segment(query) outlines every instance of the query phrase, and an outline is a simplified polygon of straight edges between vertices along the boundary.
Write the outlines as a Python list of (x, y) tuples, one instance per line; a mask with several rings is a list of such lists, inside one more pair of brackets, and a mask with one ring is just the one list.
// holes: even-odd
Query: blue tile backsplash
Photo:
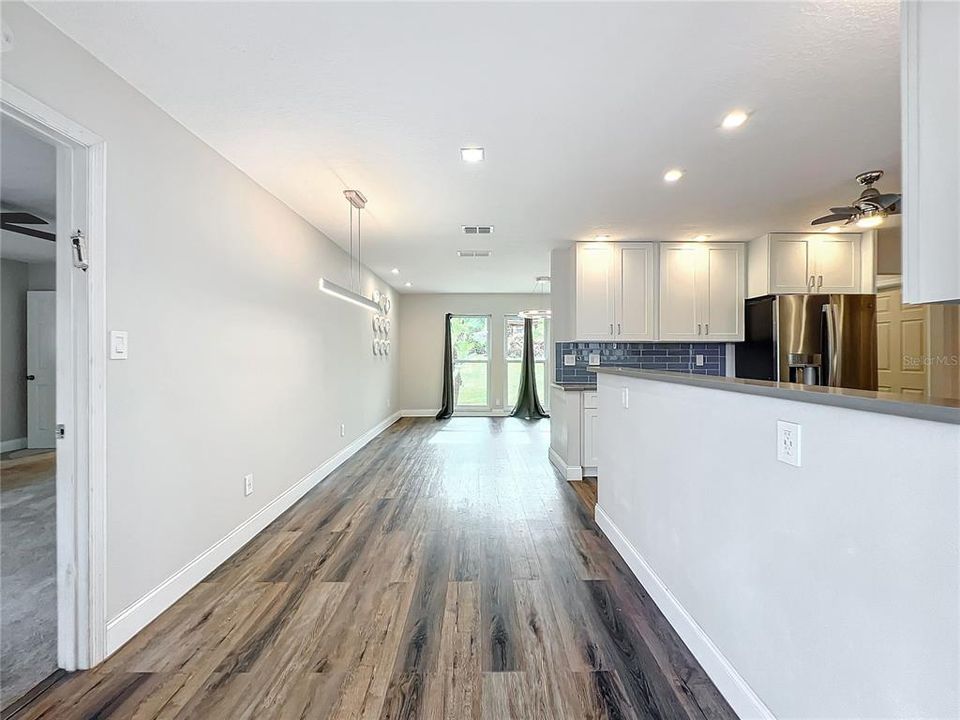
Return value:
[[(651, 370), (665, 370), (708, 375), (725, 375), (725, 343), (680, 343), (564, 342), (555, 344), (555, 378), (558, 383), (581, 383), (596, 384), (596, 374), (587, 371), (589, 355), (600, 353), (602, 366), (617, 366)], [(563, 355), (576, 354), (576, 365), (564, 366)], [(704, 355), (704, 366), (695, 366), (696, 355)]]

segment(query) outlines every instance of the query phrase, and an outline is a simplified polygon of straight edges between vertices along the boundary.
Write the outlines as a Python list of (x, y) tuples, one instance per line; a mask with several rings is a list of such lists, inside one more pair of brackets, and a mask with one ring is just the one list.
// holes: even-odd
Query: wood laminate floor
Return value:
[(57, 666), (56, 506), (56, 457), (53, 451), (21, 450), (3, 454), (0, 458), (0, 707), (5, 708), (53, 672)]
[(555, 475), (547, 460), (548, 424), (508, 419), (456, 418), (446, 422), (405, 418), (383, 433), (96, 670), (69, 675), (18, 718), (156, 718), (243, 719), (408, 718), (505, 720), (511, 718), (734, 718), (733, 713), (602, 534), (573, 490)]

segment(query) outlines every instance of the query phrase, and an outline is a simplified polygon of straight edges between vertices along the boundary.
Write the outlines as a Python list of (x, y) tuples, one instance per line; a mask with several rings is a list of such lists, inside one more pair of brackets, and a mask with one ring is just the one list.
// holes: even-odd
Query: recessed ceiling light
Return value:
[(399, 275), (400, 273), (399, 269), (397, 268), (393, 268), (392, 267), (391, 272), (393, 275)]
[(732, 110), (722, 119), (721, 127), (725, 129), (735, 129), (741, 127), (749, 118), (748, 113), (742, 110)]
[(410, 281), (404, 283), (405, 288), (406, 287), (412, 287), (412, 282), (408, 282)]
[(704, 242), (707, 240), (711, 237), (709, 234), (701, 234), (694, 236), (692, 239), (697, 242)]
[(602, 235), (597, 235), (592, 239), (597, 242), (602, 242), (609, 241), (612, 237), (608, 234), (600, 234)]
[(462, 147), (460, 150), (462, 160), (466, 162), (475, 163), (480, 162), (484, 160), (484, 148), (480, 147)]
[(670, 183), (674, 183), (680, 180), (684, 176), (684, 171), (677, 169), (670, 169), (665, 173), (663, 177), (664, 181)]

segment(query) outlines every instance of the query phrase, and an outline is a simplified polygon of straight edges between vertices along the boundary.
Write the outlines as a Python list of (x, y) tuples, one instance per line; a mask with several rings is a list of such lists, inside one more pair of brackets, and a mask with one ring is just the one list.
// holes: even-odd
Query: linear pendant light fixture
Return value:
[(353, 217), (354, 209), (357, 209), (357, 260), (356, 291), (344, 287), (323, 276), (319, 282), (319, 289), (332, 296), (374, 312), (380, 312), (380, 306), (372, 300), (365, 297), (360, 293), (361, 271), (361, 248), (360, 215), (367, 201), (363, 194), (357, 190), (345, 190), (344, 195), (350, 204), (350, 266), (351, 282), (353, 278)]

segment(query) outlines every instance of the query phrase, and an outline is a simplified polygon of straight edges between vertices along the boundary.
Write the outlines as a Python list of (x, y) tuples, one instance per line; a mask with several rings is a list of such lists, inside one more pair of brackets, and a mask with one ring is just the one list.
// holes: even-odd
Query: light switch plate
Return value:
[(576, 354), (564, 354), (563, 357), (563, 362), (564, 366), (576, 366)]
[(601, 357), (599, 353), (591, 353), (588, 357), (588, 366), (599, 366), (601, 363)]
[(778, 461), (797, 467), (801, 467), (801, 426), (795, 423), (777, 420), (777, 457)]
[(128, 331), (115, 331), (110, 331), (110, 359), (119, 360), (123, 360), (128, 359)]
[(253, 485), (254, 477), (252, 473), (244, 476), (244, 495), (247, 496), (251, 495), (253, 492)]

